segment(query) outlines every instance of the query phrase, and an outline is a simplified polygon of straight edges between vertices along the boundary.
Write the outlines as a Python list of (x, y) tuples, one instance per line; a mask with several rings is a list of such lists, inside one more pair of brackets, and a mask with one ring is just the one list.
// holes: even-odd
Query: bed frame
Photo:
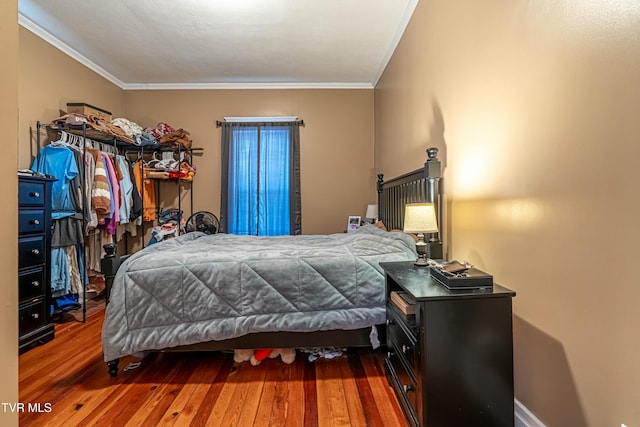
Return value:
[[(427, 202), (435, 204), (439, 225), (441, 217), (440, 192), (441, 165), (437, 157), (438, 148), (426, 149), (428, 157), (424, 167), (384, 182), (383, 174), (379, 174), (377, 183), (379, 218), (389, 230), (402, 229), (405, 203)], [(240, 349), (309, 347), (365, 347), (371, 345), (370, 335), (371, 327), (353, 330), (339, 330), (308, 332), (282, 332), (254, 333), (231, 339), (205, 342), (186, 346), (173, 347), (162, 351), (216, 351)], [(104, 245), (106, 255), (101, 261), (101, 270), (105, 277), (106, 293), (106, 301), (108, 305), (112, 285), (118, 268), (128, 256), (117, 256), (115, 244)], [(427, 255), (431, 258), (442, 258), (442, 246), (437, 233), (430, 235)], [(109, 375), (113, 377), (117, 376), (119, 359), (107, 362)], [(378, 338), (381, 343), (385, 343), (386, 325), (378, 325)]]

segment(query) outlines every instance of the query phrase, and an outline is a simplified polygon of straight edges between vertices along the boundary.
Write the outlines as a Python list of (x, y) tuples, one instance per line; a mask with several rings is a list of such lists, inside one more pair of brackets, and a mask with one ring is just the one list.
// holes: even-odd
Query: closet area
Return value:
[[(20, 341), (21, 349), (53, 338), (53, 322), (72, 313), (75, 320), (86, 321), (88, 307), (104, 304), (105, 285), (100, 266), (105, 244), (117, 244), (119, 254), (132, 253), (147, 246), (183, 233), (183, 205), (188, 204), (187, 217), (193, 209), (192, 183), (195, 173), (191, 143), (187, 132), (181, 129), (177, 131), (163, 123), (152, 129), (141, 130), (136, 124), (122, 119), (72, 113), (46, 124), (37, 123), (37, 147), (30, 170), (20, 170), (20, 273)], [(26, 336), (40, 327), (45, 339), (36, 336), (33, 340)], [(42, 183), (42, 191), (34, 191), (32, 181)]]

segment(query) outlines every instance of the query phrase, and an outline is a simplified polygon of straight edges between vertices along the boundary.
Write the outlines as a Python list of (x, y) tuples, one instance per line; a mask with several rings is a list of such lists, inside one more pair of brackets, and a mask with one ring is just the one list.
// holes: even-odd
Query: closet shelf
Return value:
[(192, 179), (186, 179), (180, 178), (182, 179), (174, 178), (161, 178), (149, 177), (145, 177), (145, 179), (147, 179), (165, 182), (177, 182), (179, 181), (183, 183), (191, 183), (192, 181)]
[(119, 149), (126, 151), (141, 151), (150, 152), (154, 151), (163, 152), (203, 152), (204, 148), (197, 148), (193, 147), (187, 148), (182, 145), (178, 146), (170, 144), (159, 144), (161, 143), (139, 145), (134, 142), (134, 139), (123, 133), (117, 126), (109, 125), (109, 129), (119, 130), (116, 132), (107, 132), (94, 128), (90, 122), (85, 124), (72, 124), (55, 121), (44, 126), (50, 141), (56, 140), (58, 136), (58, 132), (62, 130), (70, 134), (86, 137), (88, 139), (107, 144), (114, 145)]
[(179, 178), (181, 179), (168, 177), (164, 178), (163, 177), (147, 176), (145, 174), (145, 179), (156, 181), (169, 182), (175, 182), (177, 183), (178, 181), (182, 183), (190, 183), (194, 180), (191, 178), (192, 179)]
[(119, 135), (98, 130), (92, 127), (88, 123), (84, 127), (84, 131), (82, 125), (78, 125), (51, 123), (46, 126), (47, 133), (50, 140), (55, 140), (56, 137), (59, 130), (63, 130), (68, 133), (80, 136), (86, 136), (86, 138), (101, 142), (109, 143), (113, 145), (115, 143), (117, 147), (125, 148), (129, 146), (138, 147), (134, 142), (132, 138), (125, 135)]

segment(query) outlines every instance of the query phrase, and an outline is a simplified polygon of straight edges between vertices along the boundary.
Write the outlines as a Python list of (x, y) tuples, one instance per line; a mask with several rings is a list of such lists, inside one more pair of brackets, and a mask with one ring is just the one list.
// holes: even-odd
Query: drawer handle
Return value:
[(39, 314), (37, 313), (33, 313), (32, 315), (33, 319), (37, 319), (39, 318)]
[(410, 385), (405, 385), (407, 384), (403, 385), (403, 391), (406, 393), (413, 390), (414, 388)]
[(411, 350), (411, 346), (403, 345), (402, 346), (402, 352), (405, 354), (409, 351)]
[(39, 255), (40, 253), (39, 249), (32, 249), (31, 252), (34, 255)]
[(40, 197), (40, 193), (38, 192), (31, 192), (29, 193), (30, 197), (31, 197), (35, 198)]
[(386, 321), (386, 325), (388, 326), (394, 323), (393, 322), (391, 319), (387, 319)]
[(39, 281), (32, 281), (31, 284), (35, 287), (39, 287), (40, 285)]
[(391, 359), (392, 357), (393, 355), (394, 357), (394, 353), (390, 351), (388, 351), (387, 354), (387, 359)]
[(41, 222), (37, 219), (33, 219), (29, 222), (34, 225), (39, 225), (40, 223)]

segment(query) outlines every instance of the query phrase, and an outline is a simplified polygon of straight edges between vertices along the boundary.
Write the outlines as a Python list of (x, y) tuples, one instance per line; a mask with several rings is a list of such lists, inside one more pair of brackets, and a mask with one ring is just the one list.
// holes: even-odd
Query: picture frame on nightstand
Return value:
[(357, 230), (360, 226), (361, 220), (361, 216), (349, 216), (348, 219), (347, 228), (347, 232), (352, 232)]

